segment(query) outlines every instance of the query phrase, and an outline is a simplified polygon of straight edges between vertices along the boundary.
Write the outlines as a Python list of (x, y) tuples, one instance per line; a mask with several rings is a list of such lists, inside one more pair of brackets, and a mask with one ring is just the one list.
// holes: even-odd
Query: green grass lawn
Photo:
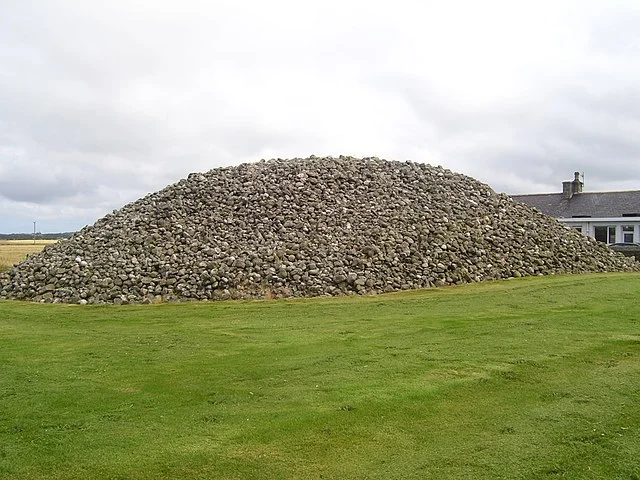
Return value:
[(612, 274), (534, 278), (377, 296), (332, 299), (97, 307), (0, 302), (0, 478), (7, 479), (281, 479), (640, 479), (640, 274)]

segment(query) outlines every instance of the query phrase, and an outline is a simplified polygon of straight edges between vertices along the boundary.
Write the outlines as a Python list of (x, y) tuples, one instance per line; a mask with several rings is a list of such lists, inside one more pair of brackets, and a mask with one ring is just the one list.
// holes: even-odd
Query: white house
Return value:
[(583, 183), (579, 172), (575, 172), (573, 181), (563, 182), (563, 193), (512, 195), (513, 199), (537, 208), (543, 213), (554, 217), (567, 226), (578, 230), (584, 234), (604, 243), (610, 244), (619, 243), (640, 243), (640, 190), (609, 192), (583, 192)]

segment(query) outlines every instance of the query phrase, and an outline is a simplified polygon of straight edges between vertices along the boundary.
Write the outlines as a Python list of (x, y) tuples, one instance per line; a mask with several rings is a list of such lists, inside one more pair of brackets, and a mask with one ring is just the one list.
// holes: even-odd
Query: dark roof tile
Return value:
[(591, 192), (575, 194), (571, 199), (564, 199), (562, 193), (519, 195), (512, 195), (513, 199), (537, 208), (544, 213), (555, 218), (588, 217), (596, 218), (629, 216), (629, 214), (640, 214), (640, 190), (634, 191), (606, 192)]

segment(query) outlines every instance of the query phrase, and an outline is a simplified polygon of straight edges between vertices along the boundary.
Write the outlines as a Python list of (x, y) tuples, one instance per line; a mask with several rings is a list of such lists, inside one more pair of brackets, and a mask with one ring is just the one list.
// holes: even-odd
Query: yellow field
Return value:
[(56, 240), (35, 240), (35, 244), (33, 240), (0, 240), (0, 271), (5, 270), (13, 266), (13, 264), (20, 262), (29, 254), (39, 252), (48, 244), (55, 243)]

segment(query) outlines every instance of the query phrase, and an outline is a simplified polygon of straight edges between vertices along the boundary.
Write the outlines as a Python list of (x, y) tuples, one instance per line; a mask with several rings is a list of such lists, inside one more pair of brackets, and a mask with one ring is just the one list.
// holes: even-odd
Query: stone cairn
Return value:
[(567, 228), (555, 220), (466, 176), (426, 164), (351, 157), (312, 158), (262, 161), (198, 173), (129, 204), (71, 236), (31, 256), (0, 277), (0, 298), (57, 303), (119, 304), (175, 301), (330, 296), (377, 293), (536, 275), (614, 271), (639, 271), (639, 264), (611, 251), (608, 247)]

